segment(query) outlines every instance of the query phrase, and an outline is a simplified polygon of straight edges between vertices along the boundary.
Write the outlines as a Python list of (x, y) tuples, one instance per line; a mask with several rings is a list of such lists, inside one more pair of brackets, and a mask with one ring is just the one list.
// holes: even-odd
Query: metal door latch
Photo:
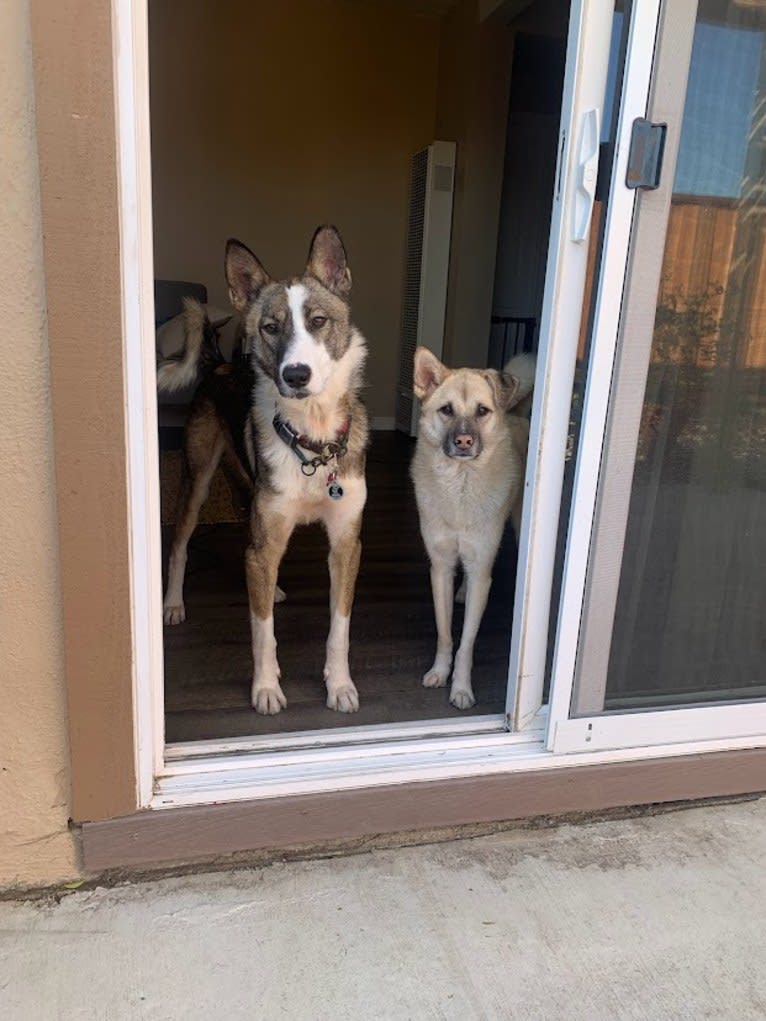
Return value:
[(578, 154), (578, 174), (573, 206), (573, 217), (572, 240), (578, 244), (587, 240), (590, 228), (598, 178), (598, 162), (600, 150), (599, 140), (600, 136), (600, 110), (594, 107), (583, 114), (581, 123)]
[(665, 123), (655, 124), (643, 118), (636, 118), (633, 123), (626, 175), (626, 187), (633, 189), (653, 190), (659, 187), (667, 126)]

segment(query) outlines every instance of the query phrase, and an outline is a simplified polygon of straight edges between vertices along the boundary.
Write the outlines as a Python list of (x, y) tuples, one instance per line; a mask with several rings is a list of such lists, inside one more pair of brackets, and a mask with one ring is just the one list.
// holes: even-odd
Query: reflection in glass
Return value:
[(766, 695), (766, 220), (764, 151), (766, 3), (702, 3), (698, 15), (643, 409), (607, 685), (606, 709), (733, 699)]

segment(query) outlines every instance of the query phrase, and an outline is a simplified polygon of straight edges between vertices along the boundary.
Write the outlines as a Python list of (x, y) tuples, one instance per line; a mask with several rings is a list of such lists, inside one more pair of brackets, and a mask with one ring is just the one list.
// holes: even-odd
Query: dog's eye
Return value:
[(327, 317), (318, 315), (311, 318), (310, 322), (311, 328), (317, 330), (324, 326), (327, 321)]
[(447, 417), (453, 416), (453, 409), (451, 403), (449, 403), (439, 408), (440, 413), (441, 413)]
[(263, 331), (268, 334), (273, 336), (279, 333), (279, 325), (274, 322), (263, 323), (262, 327)]
[(477, 408), (477, 417), (484, 417), (490, 413), (491, 409), (481, 404), (479, 404)]

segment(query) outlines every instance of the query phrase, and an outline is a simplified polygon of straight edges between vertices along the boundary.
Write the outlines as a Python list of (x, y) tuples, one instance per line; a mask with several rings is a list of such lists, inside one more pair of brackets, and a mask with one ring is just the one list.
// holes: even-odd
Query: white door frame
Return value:
[(615, 354), (625, 278), (627, 273), (632, 224), (637, 192), (625, 186), (626, 174), (633, 120), (646, 116), (660, 9), (660, 0), (636, 0), (629, 30), (622, 102), (618, 124), (615, 160), (606, 212), (607, 220), (601, 270), (598, 280), (588, 368), (563, 576), (559, 614), (553, 657), (547, 745), (551, 748), (556, 729), (569, 715), (588, 560)]
[[(510, 656), (507, 711), (508, 724), (515, 732), (538, 726), (544, 688), (551, 598), (573, 385), (588, 257), (587, 230), (574, 237), (574, 215), (581, 182), (578, 169), (597, 172), (597, 155), (588, 168), (578, 167), (581, 139), (595, 117), (598, 146), (600, 114), (604, 104), (614, 8), (613, 0), (574, 0), (571, 6), (558, 159), (540, 333), (536, 383), (530, 434), (514, 603), (515, 608)], [(595, 191), (595, 175), (589, 183)]]
[(115, 119), (118, 148), (117, 156), (123, 329), (126, 384), (126, 432), (128, 448), (128, 477), (133, 664), (133, 684), (137, 797), (139, 808), (150, 806), (156, 778), (164, 767), (164, 692), (159, 467), (157, 433), (156, 376), (150, 126), (149, 121), (148, 0), (112, 0), (115, 80)]
[[(533, 419), (517, 591), (524, 605), (513, 633), (509, 710), (518, 732), (502, 733), (503, 717), (372, 728), (350, 728), (341, 736), (331, 732), (239, 741), (197, 742), (165, 749), (164, 722), (160, 518), (156, 398), (147, 16), (147, 0), (113, 0), (120, 210), (120, 248), (127, 385), (126, 408), (129, 463), (129, 498), (138, 806), (156, 808), (429, 779), (448, 776), (476, 776), (496, 772), (682, 754), (703, 748), (742, 747), (742, 738), (697, 742), (682, 741), (622, 752), (589, 750), (576, 756), (546, 752), (540, 714), (553, 563), (571, 391), (570, 367), (560, 372), (559, 363), (574, 368), (577, 331), (568, 328), (567, 313), (576, 307), (577, 330), (585, 280), (586, 245), (569, 238), (576, 186), (575, 141), (584, 110), (601, 108), (609, 53), (613, 5), (607, 0), (572, 0), (570, 44), (578, 59), (567, 67), (565, 127), (562, 131), (549, 270), (557, 273), (546, 293), (535, 415)], [(567, 701), (557, 688), (568, 680), (557, 673), (552, 694), (557, 707)], [(634, 18), (642, 16), (658, 0), (636, 0)], [(559, 640), (580, 621), (576, 615), (559, 627)], [(549, 733), (564, 720), (552, 717)]]

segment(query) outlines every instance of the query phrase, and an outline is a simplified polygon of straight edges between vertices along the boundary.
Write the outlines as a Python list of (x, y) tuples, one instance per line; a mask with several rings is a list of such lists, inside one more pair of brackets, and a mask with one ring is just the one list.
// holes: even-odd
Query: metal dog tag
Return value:
[(343, 495), (343, 490), (341, 486), (336, 482), (332, 482), (328, 487), (328, 494), (331, 499), (335, 500), (339, 500)]

